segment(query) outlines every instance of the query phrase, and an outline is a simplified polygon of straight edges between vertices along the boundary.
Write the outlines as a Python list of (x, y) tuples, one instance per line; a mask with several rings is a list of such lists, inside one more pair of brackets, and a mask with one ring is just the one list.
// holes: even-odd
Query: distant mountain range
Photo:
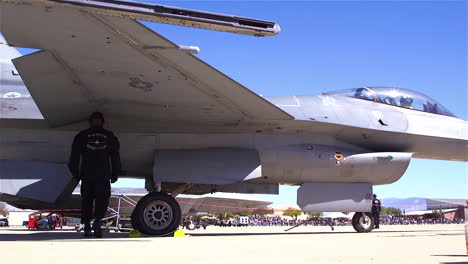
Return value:
[(448, 199), (430, 198), (414, 197), (409, 198), (386, 198), (381, 200), (382, 206), (387, 207), (394, 207), (406, 212), (421, 211), (427, 210), (444, 209), (451, 209), (466, 205), (466, 199)]

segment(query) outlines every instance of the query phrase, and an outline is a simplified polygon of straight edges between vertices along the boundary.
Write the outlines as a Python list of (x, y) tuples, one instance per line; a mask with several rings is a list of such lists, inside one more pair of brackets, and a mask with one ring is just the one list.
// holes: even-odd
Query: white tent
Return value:
[[(415, 211), (407, 213), (405, 214), (408, 216), (422, 216), (426, 214), (431, 214), (435, 211), (431, 210), (425, 210), (421, 211)], [(458, 209), (444, 209), (443, 208), (442, 213), (445, 213), (455, 211)]]

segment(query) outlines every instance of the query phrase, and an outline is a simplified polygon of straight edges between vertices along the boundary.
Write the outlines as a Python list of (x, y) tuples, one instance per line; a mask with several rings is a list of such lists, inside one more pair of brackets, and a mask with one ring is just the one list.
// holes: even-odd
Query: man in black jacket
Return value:
[(381, 203), (379, 199), (377, 199), (377, 195), (375, 194), (373, 194), (372, 205), (372, 210), (371, 210), (375, 223), (375, 228), (378, 229), (379, 229), (380, 217), (381, 207)]
[(74, 177), (82, 181), (81, 186), (82, 208), (82, 221), (85, 225), (84, 230), (84, 237), (91, 237), (91, 227), (90, 222), (94, 215), (94, 221), (93, 228), (95, 237), (102, 237), (101, 225), (101, 221), (107, 211), (111, 190), (110, 182), (114, 183), (117, 181), (121, 166), (119, 150), (119, 143), (117, 137), (110, 131), (103, 128), (104, 118), (100, 112), (95, 112), (90, 115), (89, 120), (90, 128), (82, 131), (76, 135), (73, 141), (71, 153), (68, 165), (71, 172)]

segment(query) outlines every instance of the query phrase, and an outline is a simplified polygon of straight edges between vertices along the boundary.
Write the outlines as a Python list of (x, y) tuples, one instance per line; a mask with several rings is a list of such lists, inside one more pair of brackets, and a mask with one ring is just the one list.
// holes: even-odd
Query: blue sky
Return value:
[[(437, 100), (459, 117), (466, 120), (468, 115), (467, 62), (467, 1), (415, 1), (411, 2), (399, 1), (340, 1), (272, 1), (156, 1), (161, 4), (232, 14), (274, 21), (281, 25), (282, 31), (278, 36), (261, 38), (144, 22), (149, 27), (177, 44), (200, 46), (201, 52), (198, 56), (255, 92), (264, 95), (316, 94), (322, 92), (364, 86), (397, 86), (416, 90)], [(468, 198), (468, 163), (414, 159), (402, 179), (394, 184), (376, 187), (375, 192), (381, 197), (421, 197)], [(295, 187), (281, 187), (279, 196), (266, 196), (277, 204), (295, 204)], [(117, 185), (141, 187), (141, 182), (121, 180)]]

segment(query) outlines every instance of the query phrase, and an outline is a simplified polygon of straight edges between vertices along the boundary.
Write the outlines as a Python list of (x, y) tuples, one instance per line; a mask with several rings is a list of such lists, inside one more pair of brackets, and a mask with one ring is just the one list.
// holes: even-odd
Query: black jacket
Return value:
[(372, 213), (380, 213), (381, 211), (381, 203), (379, 199), (373, 198), (372, 203)]
[(72, 149), (69, 161), (68, 166), (73, 176), (80, 179), (110, 179), (117, 180), (119, 174), (121, 170), (121, 164), (119, 150), (120, 145), (116, 136), (112, 132), (102, 128), (89, 128), (77, 134), (73, 140)]

